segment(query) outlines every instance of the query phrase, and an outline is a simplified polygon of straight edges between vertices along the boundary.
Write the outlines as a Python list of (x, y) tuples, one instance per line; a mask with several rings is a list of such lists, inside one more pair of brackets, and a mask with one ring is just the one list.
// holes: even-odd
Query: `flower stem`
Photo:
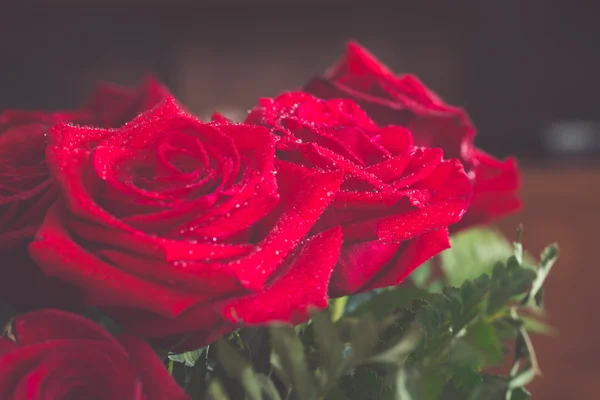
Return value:
[(332, 299), (331, 304), (331, 318), (332, 322), (336, 322), (343, 316), (348, 299), (347, 295), (346, 297), (335, 298), (337, 299)]

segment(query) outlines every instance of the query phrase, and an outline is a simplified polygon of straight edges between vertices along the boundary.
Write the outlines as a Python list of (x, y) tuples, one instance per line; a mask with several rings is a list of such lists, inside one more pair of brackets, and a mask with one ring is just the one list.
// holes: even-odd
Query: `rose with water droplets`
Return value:
[(435, 148), (414, 147), (411, 133), (404, 127), (390, 125), (380, 128), (351, 100), (322, 100), (301, 92), (284, 93), (275, 99), (262, 99), (247, 117), (246, 122), (268, 126), (280, 139), (277, 143), (277, 158), (284, 160), (299, 171), (309, 170), (317, 176), (324, 171), (336, 171), (344, 173), (344, 180), (338, 192), (324, 192), (332, 202), (311, 230), (315, 234), (340, 225), (343, 233), (343, 243), (341, 255), (332, 276), (329, 293), (333, 296), (340, 296), (398, 284), (418, 266), (449, 246), (448, 227), (460, 220), (468, 206), (472, 188), (459, 160), (444, 160), (442, 150)]
[(265, 127), (219, 121), (205, 124), (182, 110), (170, 97), (153, 109), (120, 128), (109, 130), (63, 124), (52, 129), (47, 154), (48, 163), (59, 185), (62, 201), (51, 208), (29, 251), (45, 272), (71, 282), (84, 292), (86, 304), (101, 307), (131, 331), (155, 338), (185, 334), (195, 339), (194, 345), (202, 344), (239, 323), (258, 324), (273, 321), (298, 321), (306, 317), (307, 307), (326, 307), (326, 291), (331, 271), (339, 255), (342, 234), (337, 226), (309, 236), (309, 231), (331, 201), (324, 193), (338, 191), (343, 175), (336, 171), (320, 173), (275, 159), (275, 138)]
[(443, 149), (446, 158), (459, 158), (472, 181), (473, 195), (469, 209), (460, 222), (452, 226), (451, 230), (456, 231), (473, 225), (486, 223), (516, 211), (521, 207), (517, 194), (520, 182), (515, 158), (509, 158), (504, 161), (497, 160), (474, 146), (476, 130), (464, 110), (447, 104), (414, 76), (409, 74), (397, 76), (365, 49), (355, 42), (350, 42), (344, 57), (327, 71), (324, 77), (314, 78), (304, 87), (304, 91), (324, 99), (345, 98), (354, 100), (378, 126), (397, 125), (408, 128), (413, 134), (415, 145), (419, 146), (436, 147)]

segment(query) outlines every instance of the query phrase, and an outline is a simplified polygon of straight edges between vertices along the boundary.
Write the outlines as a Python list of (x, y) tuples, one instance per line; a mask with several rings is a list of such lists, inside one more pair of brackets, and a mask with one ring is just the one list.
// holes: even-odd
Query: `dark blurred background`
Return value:
[(595, 126), (600, 85), (600, 54), (594, 43), (600, 34), (597, 18), (600, 6), (582, 1), (465, 2), (431, 5), (424, 2), (390, 2), (395, 8), (381, 6), (371, 1), (225, 1), (204, 6), (187, 6), (166, 1), (145, 5), (140, 1), (107, 2), (87, 0), (85, 6), (45, 6), (4, 9), (0, 15), (0, 107), (41, 108), (74, 107), (84, 100), (98, 78), (134, 85), (146, 71), (156, 73), (181, 100), (198, 113), (208, 112), (217, 107), (245, 110), (254, 104), (258, 96), (268, 96), (301, 85), (312, 75), (321, 72), (343, 53), (345, 40), (357, 39), (397, 72), (412, 71), (449, 102), (465, 106), (479, 129), (478, 145), (497, 155), (516, 154), (525, 158), (571, 157), (578, 154), (590, 158), (596, 150), (600, 155), (600, 128)]
[(593, 322), (600, 303), (597, 287), (600, 277), (596, 264), (600, 257), (597, 229), (600, 224), (600, 170), (595, 165), (600, 156), (600, 52), (597, 44), (600, 37), (600, 2), (570, 1), (482, 1), (434, 3), (395, 1), (393, 9), (370, 1), (242, 1), (203, 2), (204, 6), (186, 6), (174, 1), (137, 2), (125, 0), (114, 2), (88, 0), (77, 5), (0, 8), (0, 107), (53, 109), (76, 107), (88, 97), (97, 79), (135, 86), (146, 73), (155, 73), (186, 106), (203, 117), (217, 108), (230, 114), (243, 113), (261, 96), (272, 96), (305, 83), (311, 76), (322, 72), (343, 53), (348, 38), (361, 42), (396, 72), (414, 72), (448, 102), (466, 107), (479, 130), (477, 145), (497, 156), (516, 154), (522, 164), (524, 212), (499, 224), (511, 236), (519, 221), (525, 224), (525, 246), (535, 253), (552, 240), (562, 244), (562, 257), (548, 284), (548, 309), (551, 321), (559, 329), (559, 337), (537, 339), (544, 376), (532, 386), (535, 399), (596, 399), (600, 388), (600, 322)]

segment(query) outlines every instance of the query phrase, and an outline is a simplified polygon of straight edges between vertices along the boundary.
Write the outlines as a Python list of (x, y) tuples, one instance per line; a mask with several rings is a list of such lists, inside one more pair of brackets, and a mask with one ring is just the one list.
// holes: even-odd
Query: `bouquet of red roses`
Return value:
[[(494, 231), (476, 227), (518, 209), (519, 177), (514, 159), (499, 161), (474, 146), (475, 129), (462, 109), (446, 104), (412, 75), (396, 76), (358, 44), (350, 43), (345, 58), (300, 90), (260, 99), (242, 122), (234, 122), (215, 112), (210, 122), (197, 119), (152, 76), (134, 90), (101, 83), (87, 102), (77, 110), (54, 112), (7, 110), (0, 114), (0, 297), (5, 328), (0, 341), (0, 399), (383, 399), (523, 399), (529, 396), (523, 387), (539, 371), (526, 329), (543, 326), (521, 315), (521, 310), (540, 311), (542, 283), (556, 257), (556, 246), (548, 247), (538, 265), (524, 255), (519, 239), (512, 245)], [(491, 374), (489, 367), (503, 362), (505, 345), (514, 346), (514, 361), (508, 374)]]

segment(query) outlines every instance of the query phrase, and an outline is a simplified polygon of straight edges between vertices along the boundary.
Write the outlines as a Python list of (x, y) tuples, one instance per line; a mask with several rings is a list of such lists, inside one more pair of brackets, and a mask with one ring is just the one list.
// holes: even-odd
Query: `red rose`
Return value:
[(61, 400), (66, 399), (165, 400), (189, 398), (171, 377), (151, 347), (135, 337), (123, 335), (115, 339), (99, 325), (83, 317), (57, 310), (49, 309), (17, 316), (0, 339), (0, 398), (4, 400), (35, 399)]
[(147, 77), (137, 90), (106, 84), (98, 85), (92, 97), (81, 110), (51, 113), (10, 110), (0, 114), (0, 253), (4, 258), (3, 267), (0, 271), (0, 297), (23, 312), (41, 306), (67, 307), (75, 304), (73, 289), (54, 278), (48, 278), (42, 274), (30, 258), (25, 246), (37, 230), (50, 206), (55, 200), (58, 194), (45, 162), (46, 138), (48, 130), (55, 124), (63, 122), (98, 125), (105, 127), (118, 127), (143, 112), (151, 108), (168, 95), (168, 91), (154, 77)]
[(52, 129), (47, 155), (48, 162), (59, 184), (64, 202), (53, 205), (30, 248), (31, 253), (46, 273), (60, 277), (82, 288), (88, 304), (103, 307), (133, 331), (152, 337), (194, 332), (214, 332), (239, 320), (257, 324), (274, 320), (295, 321), (305, 317), (308, 306), (323, 308), (327, 303), (327, 286), (332, 269), (339, 255), (341, 232), (335, 227), (310, 238), (306, 236), (331, 200), (341, 183), (342, 175), (337, 172), (315, 174), (313, 170), (274, 160), (274, 138), (265, 127), (227, 123), (203, 123), (184, 112), (170, 98), (116, 131), (63, 124)]
[(171, 96), (167, 88), (162, 84), (153, 76), (147, 76), (136, 89), (121, 86), (109, 83), (101, 83), (97, 85), (94, 92), (83, 109), (94, 118), (88, 123), (105, 128), (117, 128), (132, 120), (139, 114), (151, 109), (167, 97)]
[(46, 136), (50, 127), (57, 123), (75, 120), (83, 116), (75, 113), (49, 113), (9, 110), (0, 114), (0, 252), (11, 250), (25, 239), (31, 238), (39, 226), (48, 208), (56, 196), (56, 191), (45, 163)]
[(340, 191), (326, 193), (334, 200), (313, 228), (313, 234), (341, 224), (344, 243), (339, 261), (331, 279), (330, 295), (337, 296), (398, 284), (418, 266), (449, 246), (447, 227), (459, 220), (467, 208), (471, 192), (471, 185), (458, 160), (443, 160), (441, 149), (413, 147), (411, 133), (405, 128), (393, 125), (380, 128), (351, 100), (321, 100), (304, 93), (287, 93), (275, 99), (262, 99), (259, 105), (248, 115), (246, 123), (267, 125), (279, 136), (277, 158), (294, 163), (301, 172), (308, 168), (316, 175), (326, 171), (343, 171), (345, 178)]
[(475, 129), (467, 115), (462, 109), (445, 104), (439, 97), (428, 89), (413, 75), (396, 76), (384, 65), (365, 49), (356, 43), (350, 42), (345, 57), (328, 71), (324, 78), (315, 78), (304, 87), (305, 91), (321, 98), (349, 98), (358, 103), (379, 126), (394, 124), (408, 128), (413, 134), (416, 146), (438, 147), (443, 149), (446, 157), (460, 159), (473, 182), (474, 192), (470, 207), (460, 224), (453, 225), (452, 229), (456, 230), (475, 224), (484, 223), (517, 210), (521, 206), (517, 194), (519, 186), (519, 177), (515, 160), (510, 158), (502, 162), (495, 159), (474, 147)]
[(56, 306), (69, 304), (72, 294), (62, 282), (46, 278), (36, 267), (27, 253), (26, 245), (39, 227), (48, 209), (57, 197), (57, 191), (45, 163), (46, 135), (51, 126), (60, 122), (86, 120), (86, 114), (75, 112), (50, 113), (9, 110), (0, 114), (0, 256), (3, 260), (0, 270), (0, 298), (21, 310), (29, 310), (37, 305)]

